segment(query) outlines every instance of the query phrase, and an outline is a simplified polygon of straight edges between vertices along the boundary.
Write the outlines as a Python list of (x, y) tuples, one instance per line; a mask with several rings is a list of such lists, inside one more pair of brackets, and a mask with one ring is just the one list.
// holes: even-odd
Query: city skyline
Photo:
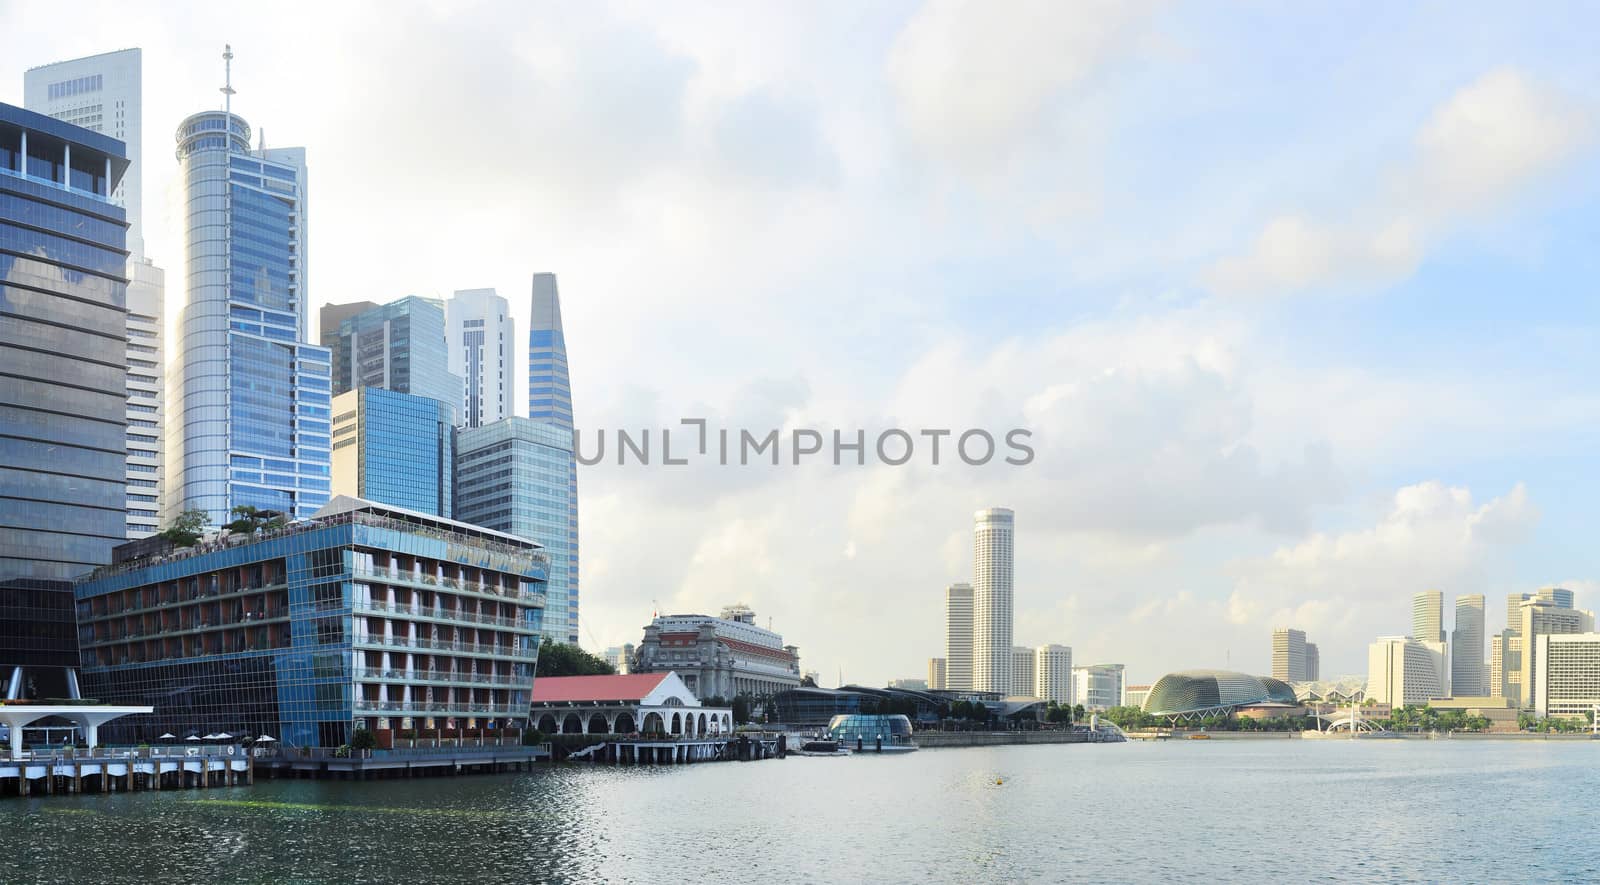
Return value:
[[(133, 45), (144, 49), (145, 252), (170, 269), (181, 257), (161, 211), (174, 171), (166, 138), (187, 113), (217, 105), (220, 44), (234, 40), (236, 109), (276, 144), (305, 144), (312, 173), (312, 304), (491, 286), (511, 297), (536, 269), (557, 269), (576, 298), (564, 307), (588, 426), (659, 426), (704, 413), (767, 427), (788, 420), (870, 428), (907, 415), (931, 426), (1033, 426), (1041, 458), (1013, 474), (957, 468), (776, 473), (585, 470), (584, 644), (598, 648), (632, 639), (652, 597), (675, 610), (701, 610), (735, 594), (781, 619), (822, 671), (880, 683), (925, 660), (941, 625), (925, 594), (968, 567), (960, 514), (1006, 500), (1026, 518), (1017, 566), (1019, 642), (1070, 641), (1081, 660), (1125, 660), (1137, 681), (1200, 664), (1266, 673), (1265, 630), (1289, 622), (1319, 638), (1323, 674), (1358, 672), (1370, 637), (1404, 631), (1395, 602), (1427, 588), (1494, 599), (1555, 583), (1587, 594), (1600, 585), (1583, 553), (1592, 473), (1596, 308), (1581, 286), (1586, 246), (1576, 240), (1596, 184), (1592, 109), (1573, 98), (1596, 72), (1548, 23), (1503, 19), (1493, 46), (1429, 13), (1390, 11), (1357, 55), (1363, 75), (1333, 83), (1314, 60), (1347, 51), (1351, 25), (1312, 13), (1291, 17), (1296, 29), (1322, 35), (1291, 75), (1258, 82), (1259, 59), (1217, 65), (1249, 32), (1172, 13), (1038, 17), (1040, 38), (1090, 47), (1082, 67), (1014, 73), (994, 84), (1006, 113), (983, 118), (989, 94), (941, 89), (1004, 42), (943, 8), (860, 12), (862, 41), (820, 72), (804, 65), (842, 22), (796, 23), (769, 9), (732, 30), (637, 10), (612, 10), (592, 23), (515, 16), (502, 33), (389, 21), (353, 6), (277, 23), (264, 11), (203, 11), (171, 26), (106, 12), (72, 32), (0, 35), (0, 53), (15, 63), (0, 98), (20, 105), (23, 69)], [(1113, 74), (1134, 62), (1185, 84), (1207, 121), (1185, 152), (1141, 187), (1161, 139), (1191, 122)], [(494, 83), (439, 74), (498, 51), (524, 80), (555, 88), (518, 94), (538, 132), (491, 110)], [(505, 177), (472, 175), (432, 132), (460, 134), (486, 152), (538, 158)], [(638, 51), (639, 80), (591, 77), (585, 63), (615, 45)], [(1261, 191), (1176, 194), (1198, 181), (1228, 182), (1245, 162)], [(904, 639), (879, 640), (870, 615), (885, 606), (909, 612)], [(620, 134), (585, 109), (640, 107)], [(1269, 112), (1275, 128), (1232, 132), (1229, 114)], [(930, 56), (940, 36), (966, 32), (972, 52)], [(1403, 356), (1374, 347), (1373, 332), (1419, 342)], [(379, 39), (351, 46), (352, 25), (379, 18)], [(1065, 144), (1062, 168), (1089, 172), (1036, 184)], [(965, 110), (981, 125), (940, 129), (928, 121)], [(1428, 32), (1425, 65), (1395, 41)], [(1101, 179), (1118, 200), (1060, 185)], [(1155, 53), (1156, 34), (1177, 38), (1189, 54)], [(365, 84), (349, 96), (327, 94), (331, 80)], [(1098, 142), (1068, 137), (1079, 126), (1104, 133)], [(1504, 296), (1533, 286), (1538, 304)], [(1504, 628), (1493, 605), (1485, 635)], [(414, 255), (437, 236), (441, 255)], [(682, 354), (684, 341), (719, 343)]]

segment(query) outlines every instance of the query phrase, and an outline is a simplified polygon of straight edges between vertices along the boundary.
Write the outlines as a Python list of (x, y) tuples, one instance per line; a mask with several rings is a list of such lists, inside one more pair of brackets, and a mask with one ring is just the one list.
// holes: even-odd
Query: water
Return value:
[(180, 881), (185, 882), (607, 881), (830, 882), (1110, 881), (1209, 878), (1227, 881), (1579, 881), (1600, 879), (1600, 743), (1481, 741), (1213, 741), (1152, 744), (1024, 746), (923, 751), (899, 757), (810, 758), (669, 768), (556, 767), (528, 773), (364, 782), (260, 781), (254, 787), (0, 800), (0, 882)]

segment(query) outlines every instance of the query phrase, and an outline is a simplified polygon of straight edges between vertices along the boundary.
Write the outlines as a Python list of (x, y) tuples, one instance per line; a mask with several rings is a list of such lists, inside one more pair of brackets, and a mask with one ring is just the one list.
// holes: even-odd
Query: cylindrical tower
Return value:
[(1014, 513), (1008, 508), (989, 508), (975, 513), (973, 603), (973, 688), (978, 691), (1000, 692), (1003, 696), (1012, 694), (1011, 682), (1013, 622), (1013, 561)]

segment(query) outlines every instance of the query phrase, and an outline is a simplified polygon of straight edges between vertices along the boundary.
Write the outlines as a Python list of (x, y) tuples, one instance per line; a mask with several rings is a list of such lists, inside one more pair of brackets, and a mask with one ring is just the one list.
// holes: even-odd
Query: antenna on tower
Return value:
[(231, 85), (231, 62), (234, 56), (231, 50), (231, 44), (225, 44), (225, 49), (222, 57), (225, 62), (225, 85), (219, 89), (225, 95), (225, 114), (227, 131), (224, 132), (224, 142), (228, 147), (228, 152), (232, 153), (232, 145), (231, 98), (236, 92)]

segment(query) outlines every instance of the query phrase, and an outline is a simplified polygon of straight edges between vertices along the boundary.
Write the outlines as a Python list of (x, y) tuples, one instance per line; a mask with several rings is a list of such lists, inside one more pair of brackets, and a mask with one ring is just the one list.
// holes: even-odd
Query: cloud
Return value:
[(1519, 69), (1504, 67), (1491, 70), (1455, 93), (1433, 111), (1414, 136), (1410, 158), (1390, 170), (1385, 181), (1372, 183), (1350, 203), (1325, 218), (1303, 212), (1282, 213), (1269, 220), (1243, 253), (1219, 259), (1203, 277), (1212, 290), (1229, 295), (1279, 295), (1308, 290), (1365, 291), (1411, 276), (1430, 247), (1481, 215), (1504, 207), (1537, 181), (1566, 162), (1592, 139), (1594, 116), (1591, 108), (1535, 81)]

